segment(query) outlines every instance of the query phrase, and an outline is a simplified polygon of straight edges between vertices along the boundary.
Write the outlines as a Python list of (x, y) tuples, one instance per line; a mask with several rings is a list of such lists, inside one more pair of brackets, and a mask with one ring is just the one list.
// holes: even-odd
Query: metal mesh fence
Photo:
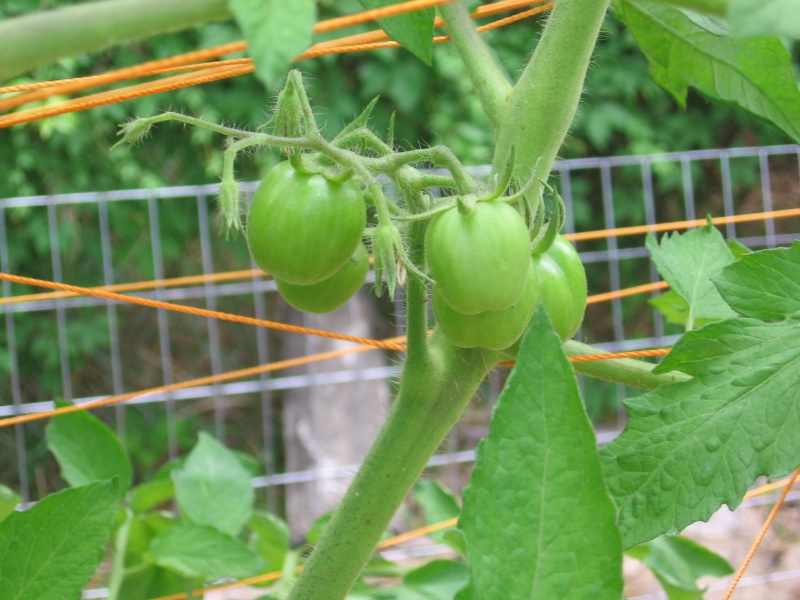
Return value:
[[(58, 398), (79, 403), (107, 396), (270, 362), (282, 348), (282, 337), (266, 329), (136, 307), (90, 297), (76, 297), (0, 304), (0, 418), (50, 409)], [(253, 268), (243, 239), (227, 239), (219, 234), (213, 206), (217, 186), (187, 186), (165, 188), (0, 199), (0, 268), (6, 272), (90, 286)], [(794, 145), (561, 161), (556, 164), (557, 181), (568, 208), (567, 232), (572, 232), (795, 207), (800, 193), (800, 148)], [(355, 466), (283, 473), (275, 397), (286, 390), (356, 381), (390, 380), (401, 357), (386, 357), (385, 366), (298, 374), (278, 372), (252, 379), (151, 394), (96, 413), (114, 427), (136, 460), (137, 474), (150, 475), (167, 459), (176, 457), (193, 446), (197, 430), (209, 430), (232, 447), (262, 459), (265, 475), (253, 480), (259, 488), (351, 475)], [(681, 331), (648, 306), (649, 295), (619, 299), (590, 308), (580, 338), (611, 351), (670, 345)], [(280, 321), (288, 314), (269, 278), (254, 278), (137, 292), (133, 295)], [(43, 443), (44, 425), (33, 423), (0, 430), (0, 481), (19, 490), (25, 500), (35, 500), (58, 486), (57, 470)], [(576, 244), (588, 270), (590, 293), (604, 292), (659, 280), (644, 248), (644, 235)], [(797, 220), (767, 221), (762, 223), (723, 226), (723, 235), (756, 249), (791, 243), (797, 236)], [(601, 441), (620, 427), (619, 400), (632, 391), (590, 380), (583, 381), (590, 413), (598, 423)], [(473, 454), (468, 434), (432, 460), (432, 466), (472, 461)], [(387, 338), (398, 325), (391, 314), (400, 308), (381, 304)], [(40, 291), (3, 281), (2, 292), (5, 297)], [(255, 183), (242, 186), (250, 194)]]

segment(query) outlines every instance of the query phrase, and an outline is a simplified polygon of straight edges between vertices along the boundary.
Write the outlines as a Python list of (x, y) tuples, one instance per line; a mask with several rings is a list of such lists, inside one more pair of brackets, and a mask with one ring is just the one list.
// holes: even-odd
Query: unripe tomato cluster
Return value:
[(320, 174), (302, 173), (286, 161), (271, 169), (254, 194), (247, 218), (247, 238), (251, 254), (257, 266), (273, 276), (280, 292), (291, 305), (300, 310), (317, 313), (329, 312), (341, 306), (358, 290), (365, 280), (369, 266), (368, 254), (361, 240), (366, 223), (366, 205), (360, 188), (352, 179), (340, 184)]
[[(425, 239), (425, 255), (432, 280), (432, 299), (437, 328), (453, 345), (465, 348), (478, 347), (515, 353), (515, 346), (529, 324), (539, 301), (544, 304), (555, 330), (564, 341), (574, 336), (583, 319), (587, 295), (585, 271), (575, 248), (560, 234), (546, 252), (532, 255), (529, 230), (522, 216), (509, 204), (498, 201), (479, 201), (470, 208), (460, 204), (437, 215), (429, 223)], [(298, 171), (287, 160), (270, 170), (254, 195), (247, 219), (247, 240), (255, 263), (274, 277), (279, 291), (289, 304), (306, 312), (325, 313), (342, 306), (364, 283), (369, 269), (369, 255), (362, 241), (366, 220), (366, 207), (362, 191), (356, 181), (334, 182), (320, 174)]]
[(565, 238), (557, 236), (551, 247), (543, 254), (532, 256), (528, 229), (521, 215), (509, 205), (501, 202), (479, 202), (472, 212), (455, 207), (435, 217), (429, 226), (426, 236), (426, 255), (431, 275), (436, 282), (433, 287), (433, 307), (438, 327), (451, 343), (463, 348), (480, 347), (495, 350), (504, 350), (514, 346), (528, 326), (539, 301), (544, 303), (556, 331), (563, 340), (573, 337), (582, 322), (587, 297), (585, 272), (577, 252)]

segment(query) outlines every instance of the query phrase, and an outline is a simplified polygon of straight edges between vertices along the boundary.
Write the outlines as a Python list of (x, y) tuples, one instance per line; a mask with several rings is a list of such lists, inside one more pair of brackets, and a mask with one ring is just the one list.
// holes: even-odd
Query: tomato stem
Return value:
[(502, 108), (512, 88), (509, 78), (482, 37), (478, 33), (466, 6), (461, 1), (439, 6), (439, 11), (447, 26), (447, 30), (472, 82), (485, 113), (494, 128), (498, 127)]
[(400, 392), (378, 437), (313, 552), (290, 595), (289, 600), (340, 600), (345, 597), (405, 497), (487, 373), (495, 363), (496, 353), (486, 351), (456, 349), (440, 336), (435, 335), (430, 344), (430, 353), (425, 357), (415, 357), (410, 346), (401, 382)]
[(610, 0), (566, 0), (555, 4), (533, 56), (515, 86), (503, 108), (499, 126), (496, 150), (493, 162), (493, 173), (503, 173), (514, 147), (516, 156), (514, 174), (516, 181), (547, 180), (556, 156), (566, 136), (577, 109), (591, 56)]

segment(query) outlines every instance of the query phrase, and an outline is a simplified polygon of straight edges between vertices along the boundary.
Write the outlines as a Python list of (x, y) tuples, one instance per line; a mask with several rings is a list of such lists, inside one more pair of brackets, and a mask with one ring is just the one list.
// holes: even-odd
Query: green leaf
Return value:
[(289, 2), (282, 0), (228, 0), (228, 6), (234, 17), (248, 44), (248, 54), (252, 58), (256, 68), (256, 76), (263, 82), (267, 89), (272, 90), (282, 81), (289, 69), (289, 65), (296, 56), (311, 46), (313, 30), (317, 19), (316, 4), (314, 0), (293, 0)]
[(21, 496), (5, 485), (0, 484), (0, 521), (2, 521), (15, 510), (16, 506), (22, 502)]
[(182, 576), (170, 570), (153, 565), (144, 563), (125, 571), (117, 600), (146, 600), (183, 592), (201, 587), (203, 581), (198, 578), (191, 579)]
[(800, 312), (800, 242), (796, 242), (791, 248), (778, 248), (756, 252), (743, 256), (741, 260), (724, 269), (720, 275), (714, 279), (714, 283), (722, 296), (735, 310), (746, 316), (764, 320), (781, 320)]
[(168, 479), (156, 479), (137, 486), (132, 489), (129, 500), (129, 506), (134, 513), (143, 514), (172, 499), (175, 494), (174, 483)]
[[(413, 492), (414, 500), (421, 505), (428, 525), (436, 524), (459, 516), (461, 509), (454, 495), (440, 483), (431, 479), (417, 482)], [(436, 541), (441, 541), (447, 529), (427, 534), (430, 538)]]
[(800, 39), (800, 0), (731, 0), (728, 10), (728, 18), (730, 23), (732, 36), (741, 37), (760, 37), (774, 35), (779, 37), (797, 40)]
[(458, 598), (538, 598), (619, 600), (622, 589), (622, 548), (615, 522), (615, 511), (603, 481), (594, 433), (581, 400), (574, 374), (542, 307), (523, 339), (518, 359), (494, 411), (488, 437), (480, 444), (470, 484), (464, 492), (464, 506), (459, 526), (466, 536), (470, 585)]
[(235, 539), (211, 527), (187, 523), (183, 523), (166, 530), (151, 542), (147, 557), (149, 561), (189, 577), (199, 577), (209, 580), (231, 577), (238, 578), (253, 576), (266, 570), (266, 562)]
[(777, 38), (737, 39), (726, 36), (708, 19), (691, 18), (679, 10), (654, 3), (645, 3), (634, 0), (621, 0), (616, 4), (618, 15), (626, 24), (650, 62), (653, 79), (675, 97), (681, 107), (685, 107), (689, 85), (715, 101), (736, 106), (771, 123), (796, 142), (800, 142), (800, 96), (789, 53)]
[(659, 272), (672, 288), (687, 304), (689, 308), (686, 320), (687, 328), (694, 328), (697, 319), (718, 319), (736, 316), (729, 306), (725, 303), (710, 278), (720, 273), (724, 267), (733, 262), (733, 256), (721, 235), (712, 225), (681, 234), (665, 235), (659, 244), (653, 234), (647, 234), (646, 245)]
[(384, 587), (376, 588), (366, 585), (356, 586), (348, 596), (348, 600), (364, 599), (385, 600), (452, 600), (456, 594), (467, 582), (467, 569), (465, 565), (449, 560), (434, 560), (407, 573), (402, 584), (394, 587)]
[(733, 239), (727, 241), (728, 248), (730, 249), (734, 257), (734, 260), (740, 260), (744, 256), (752, 252), (752, 250), (737, 240)]
[(4, 600), (73, 600), (79, 597), (83, 587), (93, 576), (103, 556), (105, 544), (110, 535), (113, 517), (119, 504), (119, 489), (116, 481), (102, 481), (52, 494), (24, 512), (15, 512), (0, 523), (0, 597)]
[(733, 573), (731, 565), (719, 555), (687, 538), (676, 536), (662, 536), (631, 549), (628, 554), (640, 560), (651, 569), (667, 593), (669, 600), (702, 600), (703, 592), (697, 585), (697, 579), (708, 576), (721, 577)]
[(317, 544), (322, 534), (327, 527), (332, 517), (332, 513), (326, 513), (316, 519), (309, 529), (306, 535), (306, 542), (311, 545)]
[[(62, 477), (70, 486), (77, 487), (93, 482), (119, 477), (119, 492), (122, 497), (130, 487), (133, 475), (131, 463), (114, 432), (98, 419), (86, 411), (78, 411), (54, 417), (46, 428), (47, 445), (59, 464)], [(56, 402), (57, 407), (71, 406), (65, 402)]]
[(694, 521), (707, 519), (724, 503), (734, 509), (750, 485), (758, 476), (780, 477), (795, 469), (800, 455), (800, 436), (795, 435), (800, 422), (800, 325), (785, 323), (766, 324), (752, 319), (742, 318), (713, 323), (686, 334), (655, 371), (679, 370), (695, 377), (690, 381), (667, 385), (625, 402), (629, 417), (624, 432), (601, 450), (608, 486), (619, 507), (619, 522), (626, 548), (665, 533), (677, 532)]
[[(434, 8), (427, 8), (406, 13), (392, 17), (378, 20), (378, 23), (390, 37), (408, 50), (428, 66), (432, 64), (433, 37), (433, 24), (435, 16)], [(359, 0), (366, 9), (380, 8), (400, 3), (405, 0)]]
[(144, 557), (152, 540), (159, 535), (179, 522), (176, 516), (168, 512), (160, 512), (146, 515), (136, 515), (130, 522), (127, 543), (125, 547), (125, 565), (129, 567), (138, 565), (144, 562)]
[(281, 570), (283, 566), (286, 556), (290, 549), (290, 530), (285, 521), (273, 514), (262, 511), (255, 511), (248, 522), (251, 533), (249, 540), (249, 547), (267, 561), (269, 570)]
[[(682, 326), (686, 326), (689, 315), (689, 305), (676, 291), (670, 289), (655, 297), (648, 300), (648, 302), (661, 313), (668, 322)], [(706, 319), (698, 318), (694, 320), (694, 326), (699, 327), (707, 323), (715, 321), (719, 319)]]
[(237, 535), (251, 515), (254, 496), (248, 473), (235, 453), (228, 449), (207, 433), (201, 431), (198, 443), (189, 455), (183, 466), (172, 473), (177, 501), (182, 515), (189, 520), (200, 525), (208, 525), (231, 535)]

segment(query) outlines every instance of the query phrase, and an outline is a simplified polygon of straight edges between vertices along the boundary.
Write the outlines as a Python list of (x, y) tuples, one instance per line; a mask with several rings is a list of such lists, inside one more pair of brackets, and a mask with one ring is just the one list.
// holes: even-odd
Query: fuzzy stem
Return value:
[(503, 172), (513, 151), (515, 156), (514, 177), (519, 182), (528, 182), (534, 174), (537, 180), (547, 180), (557, 153), (563, 142), (576, 112), (590, 60), (609, 0), (559, 0), (554, 7), (532, 58), (505, 104), (500, 124), (493, 168), (495, 175)]
[[(619, 383), (646, 390), (652, 390), (666, 384), (682, 382), (690, 380), (690, 376), (677, 371), (659, 375), (651, 373), (656, 365), (633, 359), (615, 359), (607, 360), (576, 362), (572, 363), (575, 371), (595, 378), (615, 383)], [(603, 353), (603, 351), (586, 344), (571, 340), (564, 344), (564, 350), (570, 356), (576, 356)]]
[(99, 50), (108, 46), (143, 39), (156, 35), (188, 28), (205, 22), (222, 20), (230, 18), (226, 0), (194, 0), (190, 2), (172, 2), (161, 0), (107, 0), (98, 2), (89, 2), (3, 20), (0, 25), (0, 82), (54, 61), (59, 58)]
[(391, 176), (401, 168), (414, 163), (429, 162), (448, 169), (453, 177), (454, 181), (459, 193), (467, 194), (475, 191), (478, 185), (466, 169), (458, 160), (449, 148), (442, 146), (436, 146), (431, 148), (407, 151), (372, 159), (376, 169)]
[(462, 1), (440, 6), (439, 11), (447, 26), (447, 30), (473, 84), (484, 111), (495, 130), (498, 128), (501, 114), (501, 110), (512, 89), (512, 85), (503, 69), (496, 60), (491, 50), (478, 33), (466, 7)]
[(493, 364), (495, 355), (476, 350), (458, 350), (438, 336), (434, 336), (430, 345), (430, 355), (425, 361), (409, 356), (404, 370), (400, 391), (387, 420), (376, 441), (327, 527), (290, 595), (288, 600), (340, 600), (346, 596), (398, 508), (434, 453)]

